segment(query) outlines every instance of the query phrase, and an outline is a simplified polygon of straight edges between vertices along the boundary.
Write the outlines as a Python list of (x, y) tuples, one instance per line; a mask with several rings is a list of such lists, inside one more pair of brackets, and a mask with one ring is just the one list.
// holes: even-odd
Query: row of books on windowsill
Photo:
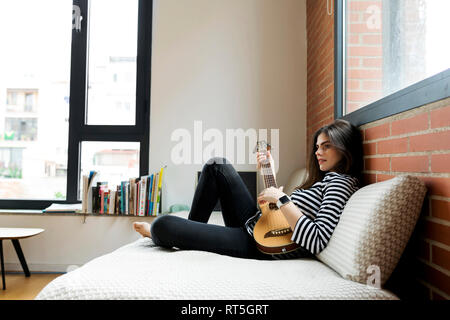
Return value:
[(91, 171), (89, 175), (83, 176), (82, 213), (106, 214), (117, 215), (154, 216), (161, 214), (161, 202), (162, 186), (164, 167), (157, 172), (144, 176), (136, 178), (131, 178), (127, 181), (122, 181), (120, 185), (110, 189), (107, 182), (96, 181), (97, 172)]
[(108, 183), (97, 181), (98, 172), (91, 171), (89, 175), (83, 176), (82, 200), (82, 204), (59, 204), (55, 203), (43, 210), (43, 213), (74, 213), (97, 214), (122, 215), (147, 216), (156, 216), (161, 214), (161, 202), (162, 186), (164, 167), (158, 172), (137, 178), (131, 178), (127, 181), (122, 181), (120, 185), (112, 189), (108, 188)]

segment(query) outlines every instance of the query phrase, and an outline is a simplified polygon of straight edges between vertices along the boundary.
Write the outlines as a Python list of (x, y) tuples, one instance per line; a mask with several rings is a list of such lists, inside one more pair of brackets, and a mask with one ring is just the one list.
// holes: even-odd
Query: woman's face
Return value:
[(328, 137), (325, 133), (321, 133), (317, 138), (316, 147), (317, 149), (315, 153), (319, 166), (321, 171), (333, 171), (333, 170), (342, 158), (342, 154), (338, 152), (338, 151), (330, 142)]

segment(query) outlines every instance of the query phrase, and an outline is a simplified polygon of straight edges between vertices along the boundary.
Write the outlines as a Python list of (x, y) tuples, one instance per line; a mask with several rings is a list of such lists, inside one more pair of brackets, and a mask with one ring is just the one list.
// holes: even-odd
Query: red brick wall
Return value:
[(443, 100), (364, 125), (360, 127), (364, 134), (365, 165), (364, 170), (366, 183), (373, 183), (390, 179), (398, 175), (413, 175), (425, 182), (428, 191), (421, 214), (414, 233), (406, 249), (401, 262), (387, 285), (399, 291), (405, 296), (429, 299), (450, 299), (450, 98)]
[[(360, 126), (364, 135), (365, 165), (365, 183), (373, 183), (389, 179), (395, 176), (408, 174), (416, 176), (424, 181), (428, 189), (422, 212), (414, 232), (398, 266), (385, 286), (403, 298), (440, 300), (450, 298), (450, 98)], [(334, 120), (334, 18), (327, 15), (326, 1), (307, 0), (308, 77), (307, 120), (308, 147), (313, 133), (319, 128)]]
[(382, 98), (383, 58), (382, 17), (382, 0), (360, 1), (362, 0), (349, 0), (347, 9), (349, 22), (348, 26), (347, 67), (346, 87), (347, 113), (354, 111), (367, 104)]
[(334, 115), (334, 17), (327, 14), (327, 8), (326, 1), (308, 0), (307, 3), (307, 93), (307, 127), (308, 147), (310, 143), (309, 139), (317, 129), (333, 121)]

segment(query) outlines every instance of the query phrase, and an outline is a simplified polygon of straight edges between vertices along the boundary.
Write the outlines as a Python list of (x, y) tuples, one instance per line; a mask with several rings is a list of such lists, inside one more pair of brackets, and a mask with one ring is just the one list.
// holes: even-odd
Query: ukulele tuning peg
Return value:
[(260, 150), (271, 150), (271, 145), (265, 141), (263, 139), (262, 141), (258, 141), (253, 151), (253, 153), (255, 153)]

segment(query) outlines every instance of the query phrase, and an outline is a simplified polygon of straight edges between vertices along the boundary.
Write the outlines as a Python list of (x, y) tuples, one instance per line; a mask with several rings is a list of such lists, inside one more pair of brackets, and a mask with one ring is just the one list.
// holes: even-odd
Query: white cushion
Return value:
[(321, 261), (336, 271), (344, 278), (366, 284), (375, 284), (377, 271), (379, 267), (379, 283), (382, 287), (391, 274), (398, 262), (411, 235), (420, 214), (426, 191), (424, 183), (416, 177), (408, 176), (398, 176), (389, 180), (365, 186), (353, 194), (347, 203), (341, 215), (340, 220), (325, 249), (316, 256)]

